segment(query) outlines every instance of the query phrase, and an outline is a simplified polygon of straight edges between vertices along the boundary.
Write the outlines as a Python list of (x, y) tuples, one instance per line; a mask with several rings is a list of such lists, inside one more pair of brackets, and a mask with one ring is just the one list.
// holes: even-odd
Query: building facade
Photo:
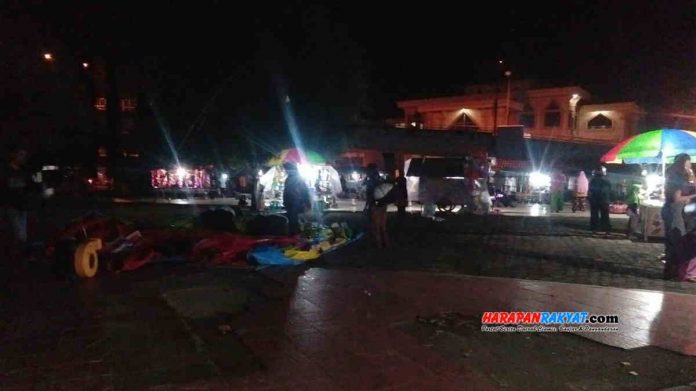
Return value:
[(589, 93), (580, 87), (565, 87), (535, 89), (529, 88), (515, 88), (509, 95), (505, 92), (487, 93), (476, 92), (458, 96), (401, 101), (396, 104), (403, 112), (403, 119), (397, 123), (397, 127), (408, 127), (433, 131), (470, 131), (494, 133), (498, 127), (520, 125), (525, 127), (525, 138), (583, 143), (614, 144), (638, 132), (643, 114), (639, 106), (632, 102), (593, 104)]

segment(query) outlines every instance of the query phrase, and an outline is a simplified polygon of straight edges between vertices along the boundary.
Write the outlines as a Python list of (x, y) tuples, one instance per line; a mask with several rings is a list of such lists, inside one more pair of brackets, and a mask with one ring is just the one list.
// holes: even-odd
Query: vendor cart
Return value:
[(464, 206), (472, 204), (475, 182), (481, 175), (471, 175), (475, 166), (472, 160), (464, 158), (414, 158), (406, 161), (405, 167), (408, 197), (409, 201), (418, 202), (425, 205), (432, 204), (436, 205), (440, 211), (451, 212), (459, 205)]

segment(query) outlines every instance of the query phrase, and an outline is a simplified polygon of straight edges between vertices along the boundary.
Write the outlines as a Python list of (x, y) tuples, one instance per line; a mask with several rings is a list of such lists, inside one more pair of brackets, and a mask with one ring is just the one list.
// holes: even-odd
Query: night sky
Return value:
[[(539, 2), (485, 2), (491, 5), (463, 2), (459, 5), (434, 2), (393, 3), (329, 2), (322, 4), (307, 1), (269, 2), (190, 2), (175, 6), (154, 2), (19, 2), (3, 9), (2, 20), (31, 21), (35, 27), (23, 32), (25, 41), (60, 42), (67, 50), (85, 57), (104, 57), (113, 62), (136, 65), (148, 76), (148, 93), (159, 98), (175, 131), (184, 132), (214, 94), (207, 127), (272, 128), (281, 122), (280, 102), (289, 95), (301, 127), (321, 132), (358, 117), (377, 119), (396, 115), (394, 103), (396, 99), (458, 93), (468, 84), (503, 81), (502, 72), (510, 68), (514, 79), (532, 79), (556, 85), (581, 85), (591, 92), (596, 101), (635, 100), (650, 110), (689, 112), (696, 110), (696, 1), (675, 0), (668, 2), (644, 1), (560, 1), (555, 5), (543, 5)], [(13, 40), (11, 31), (1, 39)], [(503, 69), (497, 63), (500, 58), (506, 62)]]

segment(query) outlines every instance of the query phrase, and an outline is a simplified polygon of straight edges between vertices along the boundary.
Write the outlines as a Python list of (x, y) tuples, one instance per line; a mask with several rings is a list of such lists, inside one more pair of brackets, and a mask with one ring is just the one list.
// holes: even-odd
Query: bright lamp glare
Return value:
[(551, 179), (549, 175), (537, 172), (535, 172), (530, 174), (529, 180), (532, 187), (539, 188), (549, 187), (551, 183)]
[(222, 181), (226, 181), (228, 178), (229, 177), (227, 173), (223, 173), (222, 175), (221, 173), (221, 177)]
[(352, 180), (354, 181), (358, 181), (360, 178), (360, 176), (358, 172), (352, 172), (351, 177)]
[(176, 170), (176, 175), (181, 178), (185, 177), (187, 173), (187, 171), (186, 169), (182, 167), (178, 167)]
[(663, 179), (660, 175), (654, 174), (650, 174), (646, 176), (646, 184), (648, 189), (655, 189), (663, 183)]
[(298, 170), (300, 174), (305, 180), (310, 181), (315, 179), (315, 172), (312, 166), (304, 164), (299, 164), (298, 166)]

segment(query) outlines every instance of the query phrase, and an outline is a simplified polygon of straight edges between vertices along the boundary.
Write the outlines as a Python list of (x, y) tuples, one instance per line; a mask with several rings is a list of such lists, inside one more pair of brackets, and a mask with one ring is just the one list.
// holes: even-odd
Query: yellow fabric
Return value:
[(313, 246), (310, 250), (306, 251), (300, 250), (296, 248), (289, 248), (284, 251), (284, 256), (299, 261), (304, 261), (313, 260), (319, 258), (322, 253), (328, 251), (333, 248), (347, 241), (344, 239), (337, 239), (334, 244), (329, 243), (328, 241), (324, 241), (317, 245)]
[(319, 258), (320, 253), (317, 249), (312, 249), (308, 251), (304, 251), (295, 249), (289, 249), (284, 252), (285, 256), (294, 260), (303, 261), (311, 260)]

